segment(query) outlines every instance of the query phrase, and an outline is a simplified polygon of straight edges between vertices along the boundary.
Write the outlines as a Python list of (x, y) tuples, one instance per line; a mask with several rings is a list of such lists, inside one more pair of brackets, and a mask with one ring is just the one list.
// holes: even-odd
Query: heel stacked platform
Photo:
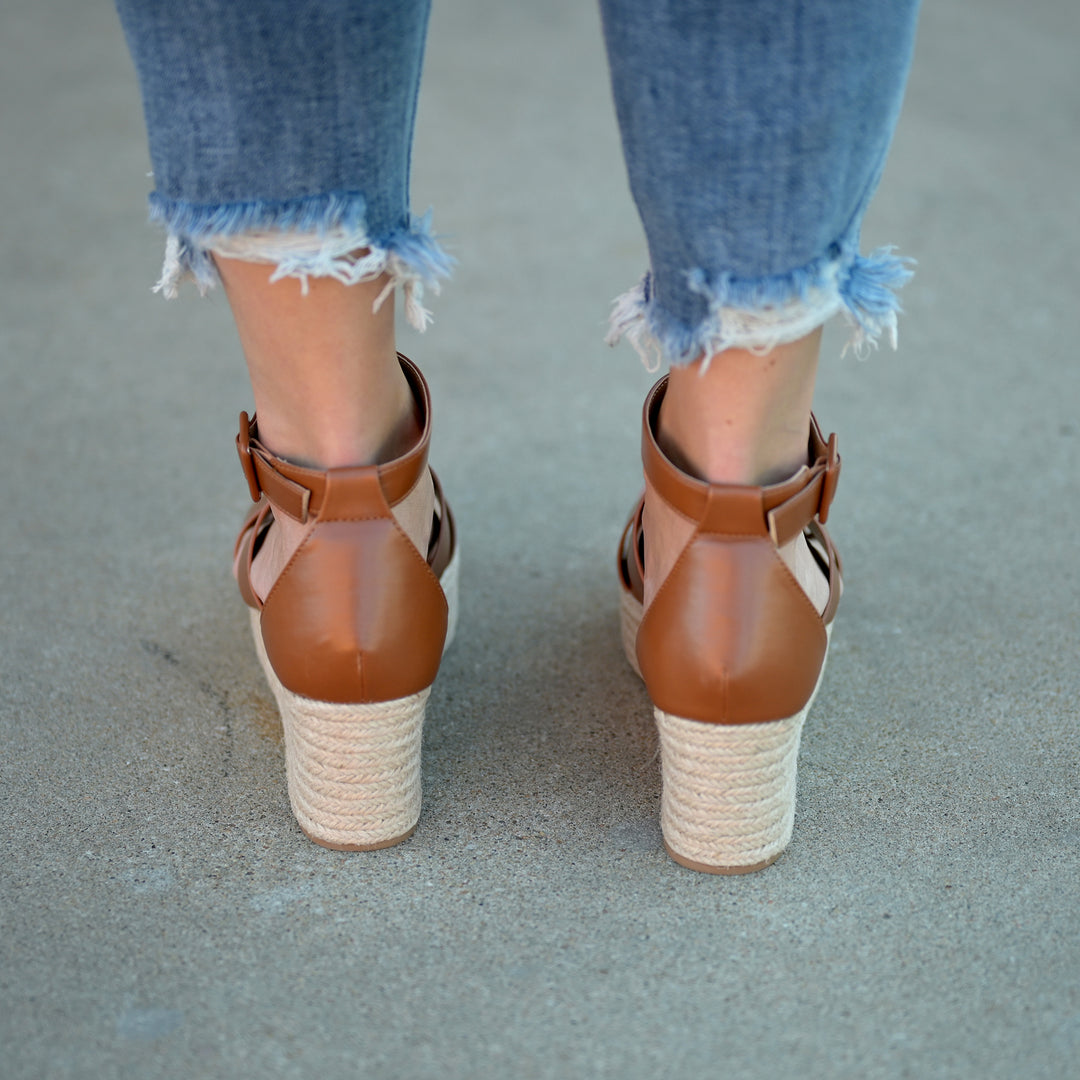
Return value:
[[(665, 377), (651, 390), (644, 407), (642, 451), (646, 480), (653, 493), (693, 526), (692, 535), (644, 609), (645, 543), (642, 497), (630, 517), (619, 550), (622, 638), (629, 663), (643, 679), (653, 704), (660, 739), (662, 774), (661, 822), (666, 850), (680, 864), (702, 872), (735, 874), (759, 870), (776, 860), (790, 841), (794, 822), (796, 763), (803, 724), (819, 688), (841, 587), (839, 558), (824, 526), (841, 468), (834, 435), (827, 442), (812, 417), (807, 467), (785, 482), (763, 487), (709, 484), (684, 472), (666, 457), (655, 438), (660, 408), (668, 382)], [(829, 587), (828, 602), (819, 614), (777, 550), (802, 535)]]
[[(254, 505), (237, 539), (236, 571), (240, 591), (249, 608), (257, 653), (280, 711), (284, 731), (289, 799), (304, 834), (320, 845), (341, 850), (370, 850), (390, 846), (410, 836), (420, 815), (422, 726), (430, 689), (456, 624), (458, 559), (453, 518), (434, 473), (435, 508), (428, 551), (422, 555), (399, 526), (392, 511), (426, 474), (430, 435), (430, 399), (424, 378), (408, 359), (399, 357), (422, 417), (422, 437), (407, 454), (378, 466), (311, 470), (277, 458), (259, 442), (256, 418), (242, 414), (237, 446)], [(251, 567), (275, 517), (285, 516), (306, 527), (305, 537), (263, 600), (251, 588)]]

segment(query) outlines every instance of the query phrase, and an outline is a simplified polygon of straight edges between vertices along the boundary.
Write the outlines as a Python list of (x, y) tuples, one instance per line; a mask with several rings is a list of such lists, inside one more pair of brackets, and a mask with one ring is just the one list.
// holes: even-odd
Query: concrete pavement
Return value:
[(838, 432), (846, 465), (833, 520), (847, 585), (825, 684), (803, 739), (795, 841), (779, 863), (762, 874), (725, 880), (682, 871), (660, 849), (655, 738), (646, 697), (620, 655), (612, 549), (636, 489), (639, 403), (650, 382), (630, 348), (602, 346), (607, 304), (642, 272), (645, 251), (622, 172), (595, 11), (583, 4), (509, 5), (480, 0), (435, 6), (416, 144), (414, 193), (461, 262), (425, 338), (403, 332), (436, 397), (435, 457), (465, 540), (462, 629), (433, 693), (425, 744), (425, 813), (411, 842), (367, 856), (327, 852), (303, 840), (287, 809), (280, 732), (228, 570), (229, 547), (246, 495), (230, 440), (249, 393), (224, 301), (151, 297), (161, 243), (143, 223), (148, 167), (134, 76), (109, 5), (43, 0), (0, 10), (0, 447), (0, 913), (0, 1075), (22, 1078), (365, 1077), (1070, 1077), (1080, 1054), (1080, 709), (1077, 538), (1080, 533), (1080, 371), (1073, 344), (1080, 241), (1079, 16), (1068, 0), (939, 0), (925, 10), (905, 114), (865, 237), (919, 257), (896, 354), (839, 358), (840, 334), (831, 331), (816, 405), (825, 427)]

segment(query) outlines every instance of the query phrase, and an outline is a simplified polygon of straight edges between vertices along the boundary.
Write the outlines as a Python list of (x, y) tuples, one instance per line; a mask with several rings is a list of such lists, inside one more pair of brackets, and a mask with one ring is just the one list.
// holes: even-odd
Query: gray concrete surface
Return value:
[(846, 468), (834, 519), (848, 580), (830, 668), (803, 747), (796, 840), (773, 869), (741, 880), (694, 876), (660, 852), (655, 742), (645, 695), (619, 656), (612, 549), (637, 485), (638, 408), (649, 381), (631, 350), (600, 343), (608, 302), (641, 272), (644, 249), (622, 175), (595, 14), (588, 4), (461, 1), (436, 6), (419, 130), (414, 191), (462, 262), (426, 339), (404, 335), (437, 395), (435, 460), (454, 499), (465, 541), (463, 628), (434, 691), (426, 742), (424, 818), (409, 844), (370, 856), (329, 853), (304, 841), (287, 810), (280, 733), (227, 568), (233, 531), (246, 497), (231, 445), (236, 414), (250, 399), (223, 300), (165, 303), (150, 295), (161, 247), (143, 221), (147, 163), (133, 74), (108, 4), (45, 0), (0, 7), (0, 447), (0, 881), (0, 1076), (27, 1077), (1070, 1077), (1080, 1072), (1078, 901), (1080, 372), (1074, 345), (1080, 238), (1080, 89), (1075, 62), (1080, 17), (1072, 0), (938, 0), (925, 10), (910, 93), (886, 178), (866, 225), (867, 246), (894, 241), (922, 263), (906, 293), (900, 352), (856, 362), (830, 336), (816, 407), (840, 437)]

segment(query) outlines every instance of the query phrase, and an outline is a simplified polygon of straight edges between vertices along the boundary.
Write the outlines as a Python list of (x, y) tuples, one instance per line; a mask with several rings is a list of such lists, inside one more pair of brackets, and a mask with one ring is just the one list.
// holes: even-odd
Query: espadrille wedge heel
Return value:
[[(411, 451), (389, 463), (319, 472), (276, 458), (259, 442), (256, 420), (242, 413), (237, 447), (255, 505), (238, 537), (235, 566), (241, 594), (249, 606), (257, 653), (281, 713), (285, 739), (288, 788), (292, 807), (302, 831), (317, 844), (341, 850), (372, 850), (401, 842), (413, 832), (420, 814), (422, 725), (430, 688), (456, 625), (458, 560), (453, 518), (433, 473), (435, 508), (427, 553), (420, 553), (395, 519), (393, 510), (426, 474), (430, 432), (430, 401), (425, 381), (410, 360), (399, 357), (422, 416), (422, 437)], [(252, 586), (251, 567), (274, 519), (283, 515), (305, 528), (303, 539), (266, 595), (261, 599)]]
[[(826, 443), (813, 417), (809, 439), (809, 464), (787, 481), (764, 487), (710, 484), (688, 475), (666, 458), (656, 439), (658, 415), (667, 384), (663, 378), (646, 399), (641, 450), (648, 489), (693, 526), (686, 544), (645, 608), (644, 495), (630, 517), (619, 550), (622, 638), (628, 661), (644, 681), (653, 703), (660, 739), (662, 774), (661, 822), (666, 850), (681, 865), (709, 873), (743, 873), (761, 869), (777, 859), (790, 841), (794, 821), (796, 764), (803, 723), (819, 688), (841, 586), (839, 558), (824, 526), (841, 468), (834, 435)], [(823, 612), (814, 606), (779, 552), (802, 534), (830, 591)]]

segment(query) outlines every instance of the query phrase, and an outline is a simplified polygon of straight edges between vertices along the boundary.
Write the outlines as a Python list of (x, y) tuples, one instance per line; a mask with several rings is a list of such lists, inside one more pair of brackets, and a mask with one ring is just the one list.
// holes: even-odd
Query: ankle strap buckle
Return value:
[(301, 523), (306, 523), (312, 510), (313, 491), (298, 479), (294, 479), (283, 470), (287, 469), (309, 483), (318, 483), (319, 475), (275, 458), (267, 452), (258, 439), (256, 417), (241, 411), (239, 432), (236, 439), (237, 450), (252, 500), (257, 503), (264, 495), (274, 507)]
[(236, 440), (236, 444), (241, 466), (248, 485), (252, 501), (257, 503), (261, 497), (262, 491), (251, 453), (250, 445), (251, 429), (254, 425), (254, 420), (250, 419), (246, 411), (241, 411), (239, 421), (239, 430)]
[(841, 466), (841, 461), (837, 448), (837, 435), (833, 432), (828, 438), (826, 457), (826, 465), (819, 500), (818, 519), (823, 524), (827, 522), (829, 510), (838, 484)]

